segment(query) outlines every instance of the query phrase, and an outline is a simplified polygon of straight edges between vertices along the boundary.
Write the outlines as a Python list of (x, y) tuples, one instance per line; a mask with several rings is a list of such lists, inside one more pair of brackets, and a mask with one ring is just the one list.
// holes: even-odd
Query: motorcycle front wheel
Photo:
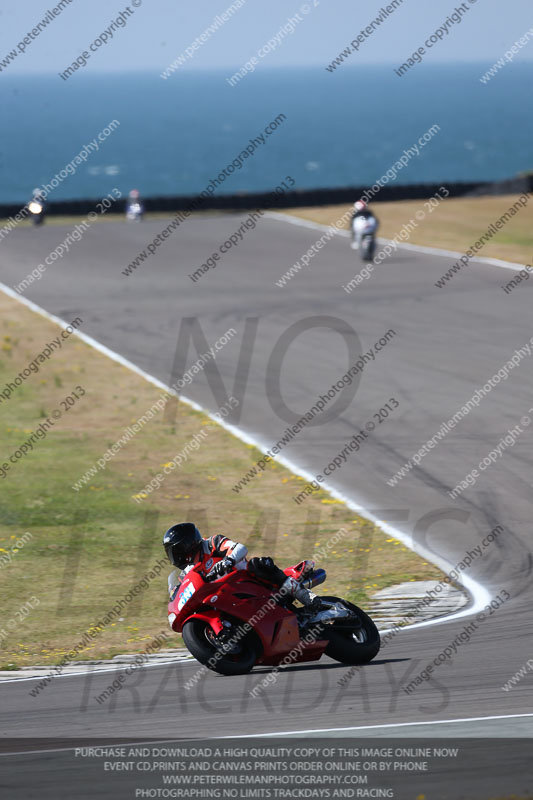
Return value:
[(364, 262), (368, 262), (373, 260), (374, 255), (375, 251), (375, 239), (372, 237), (363, 237), (361, 244), (361, 257)]
[(183, 639), (189, 651), (201, 664), (218, 673), (226, 676), (245, 674), (251, 671), (257, 659), (257, 646), (249, 633), (242, 637), (232, 649), (226, 648), (218, 640), (212, 628), (205, 620), (193, 619), (186, 622), (182, 630)]
[(325, 635), (329, 643), (324, 653), (338, 662), (353, 665), (360, 665), (368, 663), (376, 656), (380, 649), (380, 634), (375, 624), (367, 614), (352, 603), (337, 597), (323, 597), (323, 599), (334, 602), (339, 602), (356, 614), (358, 620), (357, 624), (350, 626), (347, 621), (341, 620), (324, 626)]

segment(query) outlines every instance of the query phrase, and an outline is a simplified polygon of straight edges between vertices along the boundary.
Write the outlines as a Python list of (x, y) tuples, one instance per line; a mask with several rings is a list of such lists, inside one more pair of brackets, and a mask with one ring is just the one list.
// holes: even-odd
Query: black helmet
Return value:
[(193, 562), (195, 555), (199, 552), (203, 540), (201, 534), (194, 524), (186, 522), (173, 525), (168, 529), (163, 538), (163, 543), (169, 562), (181, 570)]

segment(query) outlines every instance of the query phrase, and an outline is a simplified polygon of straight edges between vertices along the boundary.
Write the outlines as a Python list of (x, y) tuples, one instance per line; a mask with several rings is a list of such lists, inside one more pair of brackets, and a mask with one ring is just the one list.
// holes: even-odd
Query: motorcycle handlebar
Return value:
[(216, 579), (225, 575), (229, 570), (222, 570), (217, 563), (210, 572), (206, 574), (205, 579), (208, 583)]
[(235, 561), (230, 557), (220, 561), (212, 568), (210, 572), (206, 574), (205, 579), (208, 582), (225, 575), (232, 571), (235, 565)]

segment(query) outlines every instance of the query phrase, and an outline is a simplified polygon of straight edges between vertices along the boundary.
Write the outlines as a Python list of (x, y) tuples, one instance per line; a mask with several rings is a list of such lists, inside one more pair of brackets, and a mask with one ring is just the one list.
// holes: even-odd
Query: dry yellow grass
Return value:
[[(518, 199), (518, 195), (502, 195), (471, 198), (449, 198), (442, 201), (437, 208), (430, 213), (423, 200), (411, 200), (373, 203), (373, 209), (381, 222), (379, 236), (393, 239), (410, 220), (418, 221), (415, 215), (421, 209), (426, 212), (426, 217), (411, 234), (409, 241), (415, 244), (464, 252), (471, 247), (496, 219), (500, 217)], [(485, 247), (481, 253), (487, 256), (531, 265), (533, 261), (533, 228), (530, 209), (526, 205)], [(334, 223), (351, 207), (346, 204), (328, 206), (285, 209), (285, 213), (327, 225)], [(74, 225), (81, 220), (79, 216), (51, 216), (46, 219), (49, 225)], [(125, 221), (124, 214), (110, 212), (98, 219), (96, 223)], [(173, 212), (152, 212), (146, 215), (147, 220), (167, 219)], [(200, 213), (205, 217), (226, 212), (208, 211)], [(24, 221), (21, 226), (29, 226), (32, 222)]]
[[(373, 203), (372, 209), (381, 222), (379, 233), (381, 237), (393, 239), (410, 220), (417, 221), (416, 212), (422, 210), (427, 214), (412, 233), (409, 243), (463, 252), (469, 249), (489, 227), (507, 211), (518, 198), (518, 194), (472, 198), (449, 198), (444, 200), (430, 213), (422, 200)], [(485, 246), (479, 255), (511, 261), (520, 264), (533, 264), (533, 227), (530, 207), (525, 205)], [(326, 225), (334, 224), (349, 208), (348, 204), (323, 207), (294, 209), (284, 212)]]

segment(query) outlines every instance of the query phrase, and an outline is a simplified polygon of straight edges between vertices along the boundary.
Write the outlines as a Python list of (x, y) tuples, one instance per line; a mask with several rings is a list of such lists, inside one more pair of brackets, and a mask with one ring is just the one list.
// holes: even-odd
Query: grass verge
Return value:
[[(417, 222), (417, 228), (410, 234), (409, 243), (463, 252), (471, 247), (495, 220), (499, 219), (517, 199), (520, 195), (501, 195), (470, 198), (449, 198), (440, 202), (439, 206), (430, 212), (423, 200), (412, 200), (374, 203), (372, 208), (381, 221), (379, 235), (384, 238), (392, 239), (412, 220)], [(531, 265), (533, 261), (533, 232), (527, 206), (504, 226), (483, 249), (480, 255)], [(294, 209), (279, 209), (283, 212), (326, 225), (331, 225), (350, 209), (350, 205), (342, 204), (322, 207), (306, 207)], [(77, 225), (83, 216), (47, 216), (46, 225)], [(115, 213), (111, 211), (97, 219), (97, 223), (125, 221), (124, 213)], [(144, 215), (147, 221), (169, 219), (175, 212), (151, 212)], [(203, 217), (231, 212), (208, 211), (200, 213)], [(418, 221), (416, 211), (425, 211), (425, 219)], [(18, 225), (25, 228), (31, 225), (31, 221), (23, 221)], [(8, 220), (0, 219), (0, 226)]]
[[(319, 563), (328, 570), (328, 581), (322, 591), (364, 602), (373, 591), (406, 580), (440, 579), (440, 571), (321, 491), (299, 506), (291, 500), (304, 481), (274, 462), (237, 496), (231, 488), (260, 456), (257, 450), (234, 438), (206, 416), (177, 401), (149, 421), (79, 492), (71, 487), (161, 396), (161, 390), (72, 336), (35, 373), (31, 372), (9, 398), (0, 397), (0, 428), (2, 435), (2, 462), (11, 466), (0, 482), (0, 579), (2, 583), (3, 618), (0, 627), (0, 668), (59, 663), (91, 627), (150, 570), (163, 553), (160, 543), (163, 531), (175, 521), (195, 520), (206, 537), (220, 531), (248, 544), (251, 555), (270, 554), (284, 567), (321, 549), (326, 553)], [(166, 568), (79, 654), (80, 659), (109, 657), (122, 652), (140, 652), (161, 631), (168, 630), (166, 619)], [(59, 327), (0, 292), (0, 393), (59, 333)], [(167, 477), (161, 488), (139, 504), (133, 497), (203, 428), (209, 434), (187, 460)], [(55, 423), (25, 456), (10, 464), (10, 457), (47, 418)], [(75, 392), (80, 396), (67, 411), (61, 403)], [(332, 537), (343, 528), (345, 532), (334, 546)], [(169, 646), (181, 644), (173, 634)]]
[[(373, 203), (372, 208), (381, 223), (378, 236), (392, 240), (412, 220), (417, 221), (416, 212), (424, 211), (426, 215), (409, 237), (409, 243), (462, 252), (466, 252), (492, 224), (503, 215), (518, 199), (519, 195), (503, 195), (472, 198), (445, 198), (430, 214), (423, 200), (415, 200)], [(531, 210), (526, 205), (520, 212), (513, 216), (482, 250), (478, 255), (525, 264), (533, 265), (533, 229), (531, 225)], [(351, 207), (345, 204), (315, 208), (292, 209), (285, 213), (330, 226)]]

